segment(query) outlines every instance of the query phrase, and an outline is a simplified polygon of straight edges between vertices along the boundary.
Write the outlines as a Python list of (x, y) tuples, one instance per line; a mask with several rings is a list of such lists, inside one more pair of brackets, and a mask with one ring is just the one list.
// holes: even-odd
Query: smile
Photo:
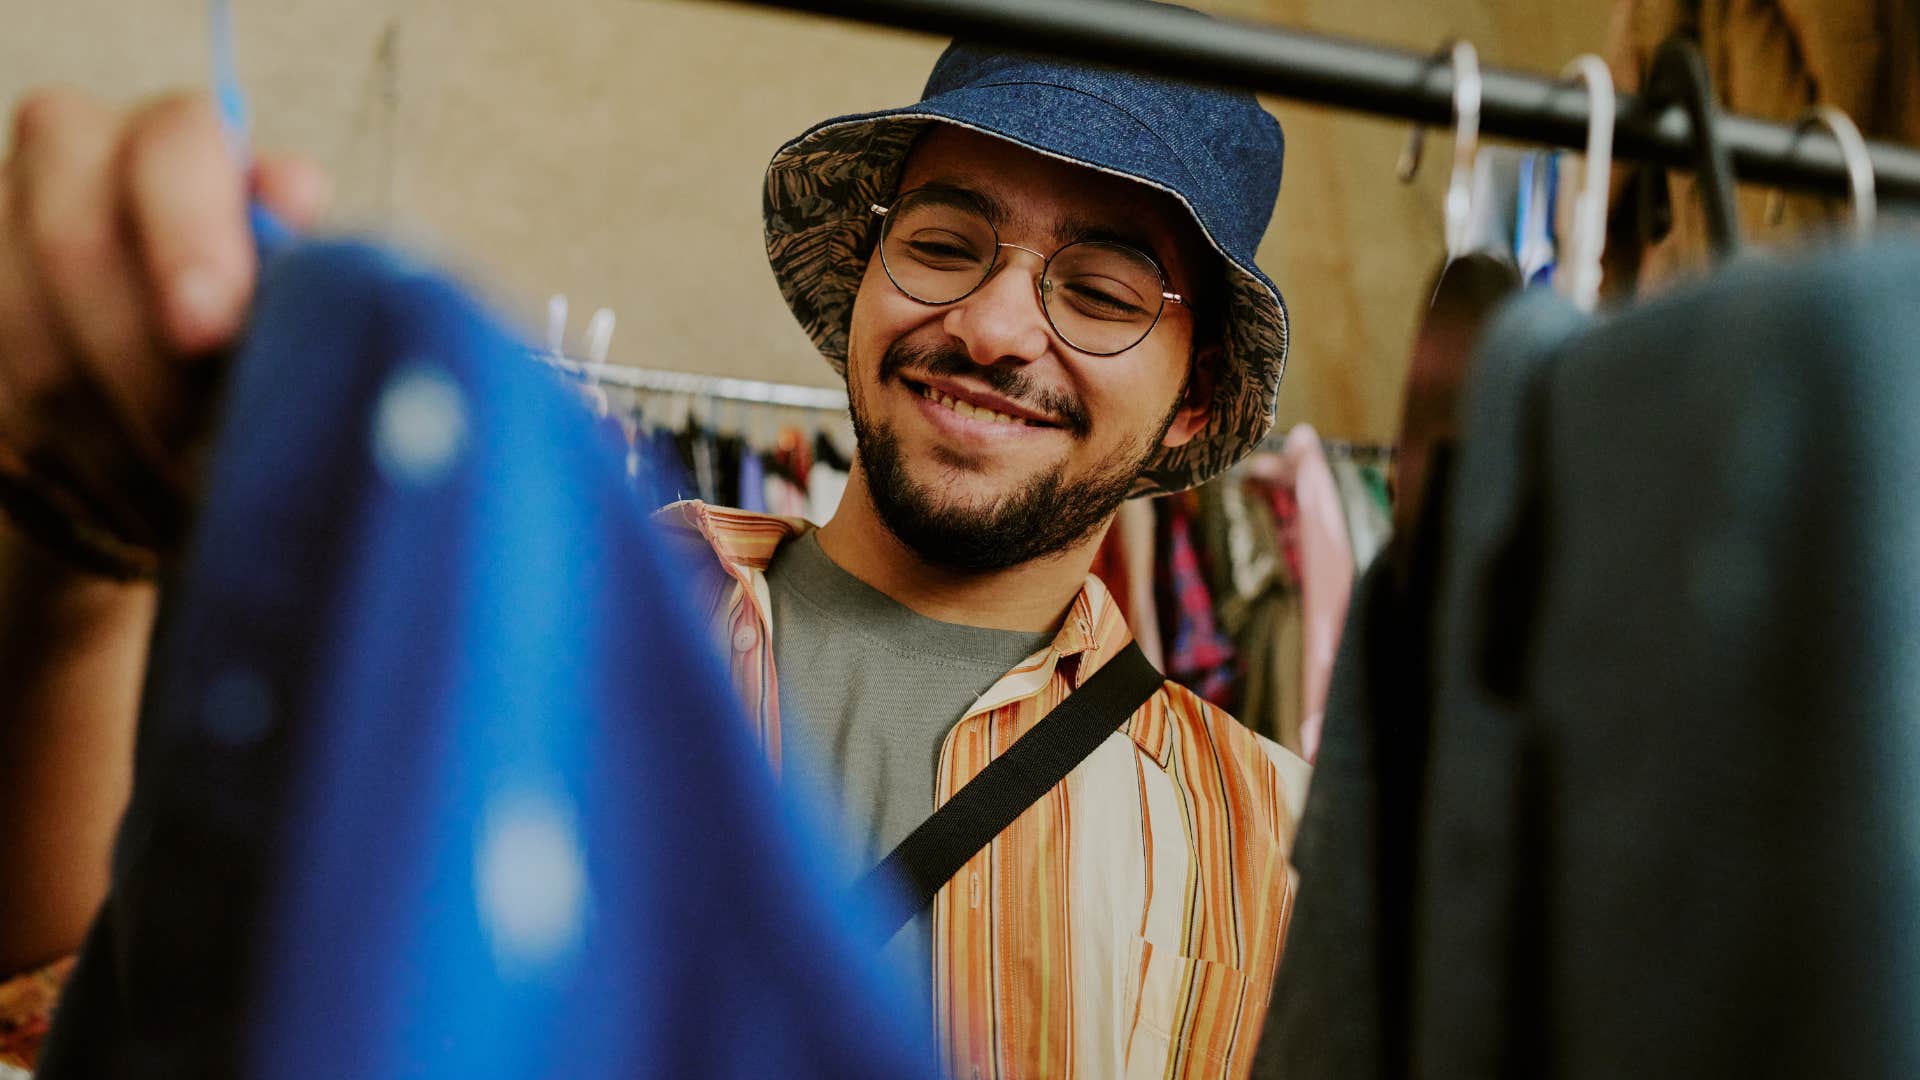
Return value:
[(917, 391), (923, 397), (963, 417), (982, 421), (1027, 426), (1046, 426), (1024, 419), (961, 401), (927, 386), (917, 386)]
[(938, 385), (904, 377), (900, 382), (908, 390), (922, 400), (921, 407), (933, 421), (955, 433), (972, 433), (975, 437), (991, 432), (1002, 437), (1062, 429), (1064, 425), (1051, 416), (1041, 414), (1021, 404), (1002, 400), (996, 395), (958, 386)]

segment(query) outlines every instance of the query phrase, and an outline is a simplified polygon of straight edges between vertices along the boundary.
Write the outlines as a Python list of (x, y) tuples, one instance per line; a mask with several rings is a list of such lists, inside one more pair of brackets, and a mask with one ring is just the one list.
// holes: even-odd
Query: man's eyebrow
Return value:
[(1056, 241), (1062, 245), (1072, 243), (1093, 241), (1119, 244), (1136, 249), (1152, 258), (1161, 268), (1163, 273), (1171, 274), (1171, 270), (1164, 256), (1146, 235), (1137, 231), (1070, 215), (1062, 221), (1056, 229)]
[(997, 228), (1003, 226), (1011, 216), (1005, 203), (991, 194), (971, 185), (964, 179), (953, 176), (937, 176), (918, 186), (912, 190), (939, 189), (962, 192), (978, 202), (992, 224)]

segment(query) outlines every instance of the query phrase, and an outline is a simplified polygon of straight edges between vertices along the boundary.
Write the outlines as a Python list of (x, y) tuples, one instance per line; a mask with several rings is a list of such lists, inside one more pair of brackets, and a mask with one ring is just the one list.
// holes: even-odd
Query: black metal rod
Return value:
[[(1206, 18), (1154, 5), (1089, 0), (734, 0), (761, 6), (827, 15), (1080, 59), (1260, 92), (1308, 103), (1440, 125), (1451, 118), (1452, 77), (1448, 66), (1426, 55), (1310, 32), (1240, 21)], [(1794, 126), (1723, 113), (1716, 126), (1742, 181), (1837, 196), (1848, 192), (1844, 160), (1835, 141), (1817, 131), (1796, 137)], [(1482, 133), (1487, 136), (1578, 149), (1586, 143), (1589, 107), (1584, 88), (1533, 74), (1486, 68), (1483, 75)], [(1691, 124), (1683, 108), (1644, 109), (1633, 94), (1619, 94), (1614, 147), (1615, 160), (1656, 163), (1690, 171), (1693, 161)], [(1885, 201), (1920, 202), (1920, 151), (1887, 143), (1871, 143), (1877, 192)]]

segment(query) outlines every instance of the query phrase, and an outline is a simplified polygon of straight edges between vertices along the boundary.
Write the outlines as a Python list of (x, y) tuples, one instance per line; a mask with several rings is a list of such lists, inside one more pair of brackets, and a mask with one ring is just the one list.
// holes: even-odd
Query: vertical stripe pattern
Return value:
[[(1308, 772), (1305, 765), (1182, 687), (1169, 683), (1071, 774), (968, 863), (933, 900), (933, 1017), (955, 1078), (1245, 1077), (1258, 1038), (1294, 897), (1287, 855)], [(1053, 641), (990, 688), (946, 735), (937, 765), (936, 798), (943, 803), (1132, 639), (1102, 583), (1090, 576)], [(762, 743), (777, 765), (780, 721), (764, 571), (777, 547), (810, 527), (803, 522), (683, 502), (662, 512), (664, 520), (704, 536), (734, 584), (720, 612), (737, 680)]]

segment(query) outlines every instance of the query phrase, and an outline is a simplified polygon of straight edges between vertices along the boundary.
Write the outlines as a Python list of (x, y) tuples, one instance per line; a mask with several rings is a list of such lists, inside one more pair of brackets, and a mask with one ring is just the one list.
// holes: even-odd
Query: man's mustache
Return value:
[(1078, 400), (1058, 391), (1038, 387), (1023, 369), (1008, 365), (977, 365), (965, 350), (957, 345), (917, 346), (895, 341), (882, 356), (878, 375), (882, 383), (910, 372), (931, 376), (967, 376), (983, 382), (995, 393), (1014, 403), (1053, 418), (1073, 434), (1084, 436), (1090, 429), (1090, 417)]

